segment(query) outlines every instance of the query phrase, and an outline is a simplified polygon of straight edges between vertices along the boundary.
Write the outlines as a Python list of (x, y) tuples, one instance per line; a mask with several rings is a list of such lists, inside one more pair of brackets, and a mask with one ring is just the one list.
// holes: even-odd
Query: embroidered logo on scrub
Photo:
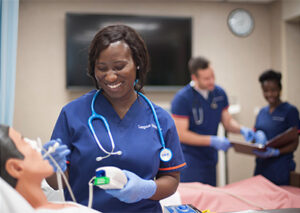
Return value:
[(271, 118), (275, 121), (284, 121), (284, 117), (274, 116)]
[(145, 129), (143, 130), (153, 127), (151, 128), (157, 129), (157, 126), (154, 124), (149, 124), (147, 125), (138, 125), (139, 130), (140, 129)]

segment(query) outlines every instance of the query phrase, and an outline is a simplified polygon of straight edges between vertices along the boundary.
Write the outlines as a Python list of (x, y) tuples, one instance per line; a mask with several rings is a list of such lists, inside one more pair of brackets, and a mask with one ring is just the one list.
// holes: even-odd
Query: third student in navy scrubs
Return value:
[(230, 147), (230, 143), (226, 137), (217, 137), (218, 126), (221, 121), (226, 130), (233, 133), (241, 133), (248, 142), (254, 138), (254, 133), (250, 128), (243, 127), (232, 118), (228, 111), (228, 99), (224, 90), (219, 86), (215, 85), (215, 79), (214, 72), (208, 60), (202, 57), (192, 58), (189, 62), (189, 70), (192, 78), (192, 82), (179, 91), (175, 96), (172, 102), (171, 110), (177, 128), (185, 159), (188, 167), (181, 172), (181, 182), (200, 182), (216, 186), (216, 166), (218, 158), (217, 151), (222, 150), (226, 151)]
[[(296, 107), (287, 102), (283, 102), (280, 97), (282, 87), (281, 82), (281, 73), (271, 70), (267, 70), (258, 78), (261, 84), (263, 95), (268, 103), (269, 104), (261, 109), (256, 119), (255, 127), (256, 131), (255, 136), (256, 142), (264, 144), (267, 141), (282, 133), (292, 127), (298, 127), (299, 117), (299, 113)], [(295, 163), (293, 159), (293, 152), (297, 149), (298, 143), (298, 138), (295, 138), (294, 142), (287, 145), (279, 149), (269, 148), (264, 152), (255, 152), (257, 156), (256, 160), (255, 175), (262, 175), (277, 185), (289, 185), (290, 172), (295, 170)]]

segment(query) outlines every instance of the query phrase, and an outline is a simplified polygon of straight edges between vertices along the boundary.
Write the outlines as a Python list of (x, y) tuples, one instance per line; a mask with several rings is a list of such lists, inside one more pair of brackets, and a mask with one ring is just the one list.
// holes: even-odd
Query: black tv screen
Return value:
[(88, 49), (91, 41), (96, 33), (103, 27), (114, 24), (124, 24), (133, 28), (141, 35), (145, 42), (149, 52), (151, 64), (151, 69), (147, 76), (146, 86), (162, 86), (166, 87), (179, 86), (183, 86), (189, 82), (189, 75), (187, 67), (188, 61), (191, 56), (191, 17), (167, 17), (145, 16), (118, 15), (96, 14), (84, 14), (66, 13), (66, 52), (67, 88), (77, 88), (92, 87), (94, 82), (87, 76), (88, 53)]

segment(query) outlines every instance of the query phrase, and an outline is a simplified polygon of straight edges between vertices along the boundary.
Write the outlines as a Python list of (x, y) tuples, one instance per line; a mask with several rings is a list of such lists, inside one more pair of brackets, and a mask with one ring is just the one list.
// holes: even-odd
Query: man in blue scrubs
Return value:
[(216, 166), (218, 158), (217, 151), (220, 150), (226, 151), (231, 145), (227, 138), (217, 136), (218, 125), (221, 121), (226, 130), (233, 133), (241, 133), (248, 142), (254, 138), (254, 132), (250, 129), (245, 127), (241, 127), (231, 116), (228, 111), (228, 100), (225, 91), (220, 87), (215, 84), (214, 72), (208, 60), (202, 57), (192, 58), (189, 62), (189, 69), (192, 81), (177, 93), (172, 101), (171, 112), (176, 125), (185, 159), (188, 167), (181, 172), (181, 182), (200, 182), (216, 186)]

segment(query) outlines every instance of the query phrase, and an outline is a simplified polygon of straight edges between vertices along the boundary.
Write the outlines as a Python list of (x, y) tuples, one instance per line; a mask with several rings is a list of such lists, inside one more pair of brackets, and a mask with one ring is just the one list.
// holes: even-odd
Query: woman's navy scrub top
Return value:
[[(172, 150), (173, 156), (169, 162), (164, 162), (160, 160), (159, 154), (162, 147), (154, 118), (151, 109), (148, 104), (142, 97), (138, 97), (122, 120), (114, 110), (103, 94), (99, 94), (95, 102), (95, 111), (106, 118), (109, 124), (115, 144), (115, 151), (122, 151), (122, 155), (113, 155), (98, 162), (96, 160), (97, 157), (106, 155), (98, 146), (88, 126), (88, 119), (91, 114), (91, 101), (96, 91), (94, 90), (82, 96), (63, 107), (56, 124), (52, 135), (52, 139), (61, 138), (62, 142), (68, 146), (71, 152), (67, 157), (69, 173), (69, 181), (77, 202), (84, 205), (88, 205), (88, 183), (95, 174), (95, 170), (99, 167), (106, 166), (113, 166), (133, 172), (144, 179), (154, 179), (159, 173), (179, 171), (186, 166), (180, 145), (178, 136), (174, 122), (170, 115), (163, 109), (153, 104), (157, 114), (165, 141), (166, 147)], [(108, 194), (102, 189), (94, 186), (93, 208), (103, 212), (162, 212), (161, 207), (158, 201), (146, 199), (130, 204), (124, 203)], [(94, 120), (93, 125), (100, 142), (106, 151), (111, 151), (111, 143), (107, 132), (104, 125), (101, 120)], [(69, 193), (65, 190), (66, 199), (71, 200)]]
[[(174, 117), (181, 117), (189, 119), (189, 130), (202, 135), (217, 135), (218, 127), (221, 120), (222, 111), (228, 108), (228, 100), (225, 91), (220, 87), (216, 85), (213, 91), (209, 92), (208, 99), (206, 99), (189, 84), (188, 84), (177, 93), (172, 101), (171, 110)], [(185, 159), (188, 167), (181, 172), (181, 182), (195, 182), (195, 181), (216, 186), (216, 166), (218, 159), (217, 150), (208, 146), (193, 146), (182, 143), (181, 144)], [(216, 108), (212, 107), (212, 102), (216, 103)], [(203, 108), (203, 114), (199, 113), (199, 109)], [(203, 122), (199, 125), (195, 124), (200, 121)], [(196, 113), (193, 114), (193, 108), (195, 109)]]
[[(298, 127), (299, 118), (299, 114), (297, 108), (287, 102), (279, 104), (271, 114), (269, 111), (269, 105), (261, 109), (256, 119), (255, 130), (262, 130), (266, 135), (268, 141), (291, 127)], [(265, 158), (256, 158), (256, 165), (254, 174), (257, 175), (261, 174), (262, 175), (274, 183), (278, 185), (289, 185), (290, 171), (295, 171), (295, 163), (293, 159), (293, 153), (289, 153), (283, 154), (277, 157)]]

